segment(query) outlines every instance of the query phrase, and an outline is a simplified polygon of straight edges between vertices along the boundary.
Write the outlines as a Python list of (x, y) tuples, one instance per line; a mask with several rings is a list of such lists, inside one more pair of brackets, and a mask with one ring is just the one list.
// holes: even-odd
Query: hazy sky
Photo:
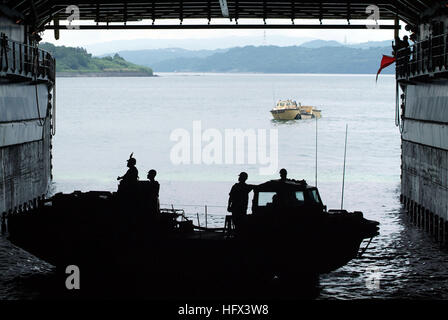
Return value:
[[(393, 39), (393, 30), (318, 30), (314, 29), (300, 30), (296, 29), (284, 30), (250, 30), (244, 29), (240, 30), (231, 29), (227, 30), (61, 30), (60, 38), (57, 42), (54, 38), (54, 30), (46, 30), (43, 35), (43, 41), (51, 42), (57, 45), (76, 46), (87, 46), (93, 44), (120, 40), (151, 39), (204, 39), (204, 40), (213, 38), (248, 37), (263, 39), (263, 43), (268, 45), (277, 37), (281, 36), (295, 38), (314, 38), (326, 40), (334, 40), (342, 42), (355, 43), (374, 41), (389, 40)], [(304, 21), (296, 20), (295, 24), (304, 23), (309, 24), (318, 22), (310, 20)], [(336, 23), (346, 23), (346, 21), (333, 21), (323, 20), (323, 24)], [(261, 23), (257, 22), (240, 19), (238, 24), (251, 23)], [(273, 23), (283, 23), (290, 24), (290, 20), (277, 20)], [(155, 23), (173, 23), (173, 21), (158, 21)], [(196, 19), (193, 23), (199, 24), (204, 22)], [(151, 21), (141, 22), (147, 24), (151, 24)], [(185, 20), (183, 24), (192, 23)], [(360, 23), (352, 20), (352, 24)], [(215, 22), (211, 23), (223, 23), (223, 21)], [(390, 24), (390, 21), (381, 23)], [(226, 47), (224, 42), (222, 47)]]

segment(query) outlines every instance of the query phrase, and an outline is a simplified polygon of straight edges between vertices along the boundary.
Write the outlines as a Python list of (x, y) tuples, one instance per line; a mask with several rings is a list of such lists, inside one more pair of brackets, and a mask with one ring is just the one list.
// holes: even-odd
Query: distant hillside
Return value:
[(216, 35), (203, 38), (166, 38), (162, 39), (158, 38), (148, 38), (121, 40), (116, 40), (105, 42), (86, 44), (85, 47), (89, 52), (96, 56), (128, 50), (134, 51), (141, 50), (151, 50), (175, 48), (182, 48), (190, 51), (205, 50), (227, 49), (234, 47), (251, 45), (256, 46), (264, 45), (287, 46), (299, 45), (307, 41), (314, 40), (314, 38), (308, 37), (284, 36), (276, 34), (274, 36), (275, 31), (266, 31), (258, 30), (253, 32), (251, 36), (244, 36), (236, 33), (232, 36), (220, 36)]
[(384, 47), (391, 48), (392, 44), (392, 38), (391, 40), (379, 41), (371, 41), (363, 43), (355, 44), (346, 45), (352, 48), (356, 48), (367, 49), (378, 47)]
[(391, 47), (391, 44), (392, 40), (378, 41), (371, 41), (362, 43), (352, 44), (344, 44), (337, 41), (332, 41), (334, 40), (329, 41), (323, 40), (314, 40), (312, 41), (306, 42), (300, 45), (302, 47), (311, 48), (334, 47), (338, 47), (343, 46), (351, 48), (366, 49), (368, 49), (378, 47)]
[[(340, 46), (328, 46), (316, 48), (309, 48), (301, 46), (280, 47), (274, 46), (251, 46), (232, 48), (224, 52), (219, 52), (203, 57), (182, 57), (164, 60), (152, 64), (153, 69), (160, 72), (248, 72), (271, 73), (327, 73), (358, 74), (373, 74), (377, 72), (383, 54), (391, 54), (391, 46), (373, 47), (367, 49), (357, 48), (342, 45)], [(394, 73), (394, 68), (390, 67), (382, 71), (386, 73)]]
[[(170, 59), (183, 58), (202, 58), (215, 54), (213, 53), (224, 52), (227, 50), (189, 50), (178, 48), (169, 48), (165, 49), (139, 50), (126, 50), (117, 52), (120, 56), (127, 60), (140, 65), (151, 66), (162, 61)], [(115, 54), (106, 54), (101, 57), (109, 56), (113, 56)]]
[[(344, 45), (336, 41), (314, 40), (298, 46), (281, 47), (277, 46), (249, 46), (212, 50), (189, 50), (177, 48), (141, 50), (127, 50), (101, 57), (94, 57), (83, 48), (59, 47), (44, 42), (40, 47), (53, 53), (56, 58), (58, 76), (146, 76), (153, 75), (152, 69), (161, 72), (243, 72), (266, 73), (315, 73), (356, 74), (373, 74), (377, 72), (383, 54), (391, 55), (391, 41), (370, 42)], [(382, 71), (386, 73), (394, 73), (393, 66)]]
[(137, 65), (127, 61), (117, 54), (112, 57), (106, 57), (102, 58), (94, 57), (83, 48), (79, 48), (60, 46), (55, 46), (49, 43), (41, 43), (39, 47), (52, 53), (56, 60), (56, 71), (62, 75), (66, 76), (71, 74), (78, 76), (83, 74), (87, 75), (102, 76), (100, 75), (114, 76), (118, 75), (141, 76), (152, 76), (153, 72), (151, 68)]
[(312, 48), (331, 47), (339, 46), (343, 46), (344, 45), (336, 41), (316, 40), (311, 40), (313, 41), (306, 42), (300, 45), (301, 47)]

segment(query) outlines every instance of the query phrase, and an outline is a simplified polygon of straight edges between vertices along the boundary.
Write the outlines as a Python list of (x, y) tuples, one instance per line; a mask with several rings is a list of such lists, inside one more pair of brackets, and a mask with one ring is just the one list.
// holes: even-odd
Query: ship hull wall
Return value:
[(401, 185), (402, 195), (411, 211), (417, 210), (419, 215), (429, 214), (448, 222), (448, 81), (438, 81), (429, 83), (420, 83), (412, 85), (407, 85), (402, 138), (402, 172)]
[(51, 124), (49, 87), (47, 83), (35, 84), (29, 82), (13, 83), (5, 81), (0, 84), (0, 213), (18, 210), (47, 192), (51, 178)]

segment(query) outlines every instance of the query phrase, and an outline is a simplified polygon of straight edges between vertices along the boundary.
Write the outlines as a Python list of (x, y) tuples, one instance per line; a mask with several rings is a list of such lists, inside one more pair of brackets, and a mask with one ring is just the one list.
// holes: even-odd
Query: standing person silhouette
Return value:
[(246, 184), (246, 180), (248, 179), (248, 174), (245, 172), (240, 172), (238, 182), (233, 185), (229, 194), (228, 206), (227, 210), (232, 213), (232, 219), (236, 229), (238, 229), (241, 224), (241, 222), (247, 214), (248, 200), (248, 195), (250, 191), (255, 187), (255, 186)]
[(138, 171), (136, 167), (136, 160), (137, 159), (133, 158), (133, 154), (132, 152), (127, 162), (127, 167), (129, 168), (125, 174), (125, 175), (117, 177), (117, 180), (121, 181), (120, 182), (119, 189), (120, 189), (125, 186), (126, 187), (136, 183), (138, 179)]
[(133, 242), (138, 240), (142, 233), (138, 226), (143, 225), (139, 221), (138, 211), (139, 205), (137, 187), (138, 175), (138, 171), (136, 167), (136, 161), (132, 152), (127, 162), (128, 171), (122, 176), (117, 177), (117, 180), (120, 181), (118, 188), (118, 211), (130, 213), (121, 216), (122, 222), (122, 232), (125, 232), (126, 236), (124, 237), (125, 241), (129, 241)]
[(148, 171), (147, 177), (149, 180), (149, 203), (150, 211), (151, 215), (155, 215), (159, 213), (159, 194), (160, 186), (159, 182), (155, 180), (155, 177), (157, 173), (156, 170), (152, 169)]

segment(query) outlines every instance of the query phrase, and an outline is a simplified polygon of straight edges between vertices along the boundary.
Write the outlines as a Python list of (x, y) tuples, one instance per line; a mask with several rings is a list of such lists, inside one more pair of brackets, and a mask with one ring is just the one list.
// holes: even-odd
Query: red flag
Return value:
[(395, 57), (391, 57), (389, 56), (383, 55), (381, 62), (381, 64), (376, 76), (376, 82), (377, 80), (379, 75), (382, 70), (390, 65), (396, 61)]

